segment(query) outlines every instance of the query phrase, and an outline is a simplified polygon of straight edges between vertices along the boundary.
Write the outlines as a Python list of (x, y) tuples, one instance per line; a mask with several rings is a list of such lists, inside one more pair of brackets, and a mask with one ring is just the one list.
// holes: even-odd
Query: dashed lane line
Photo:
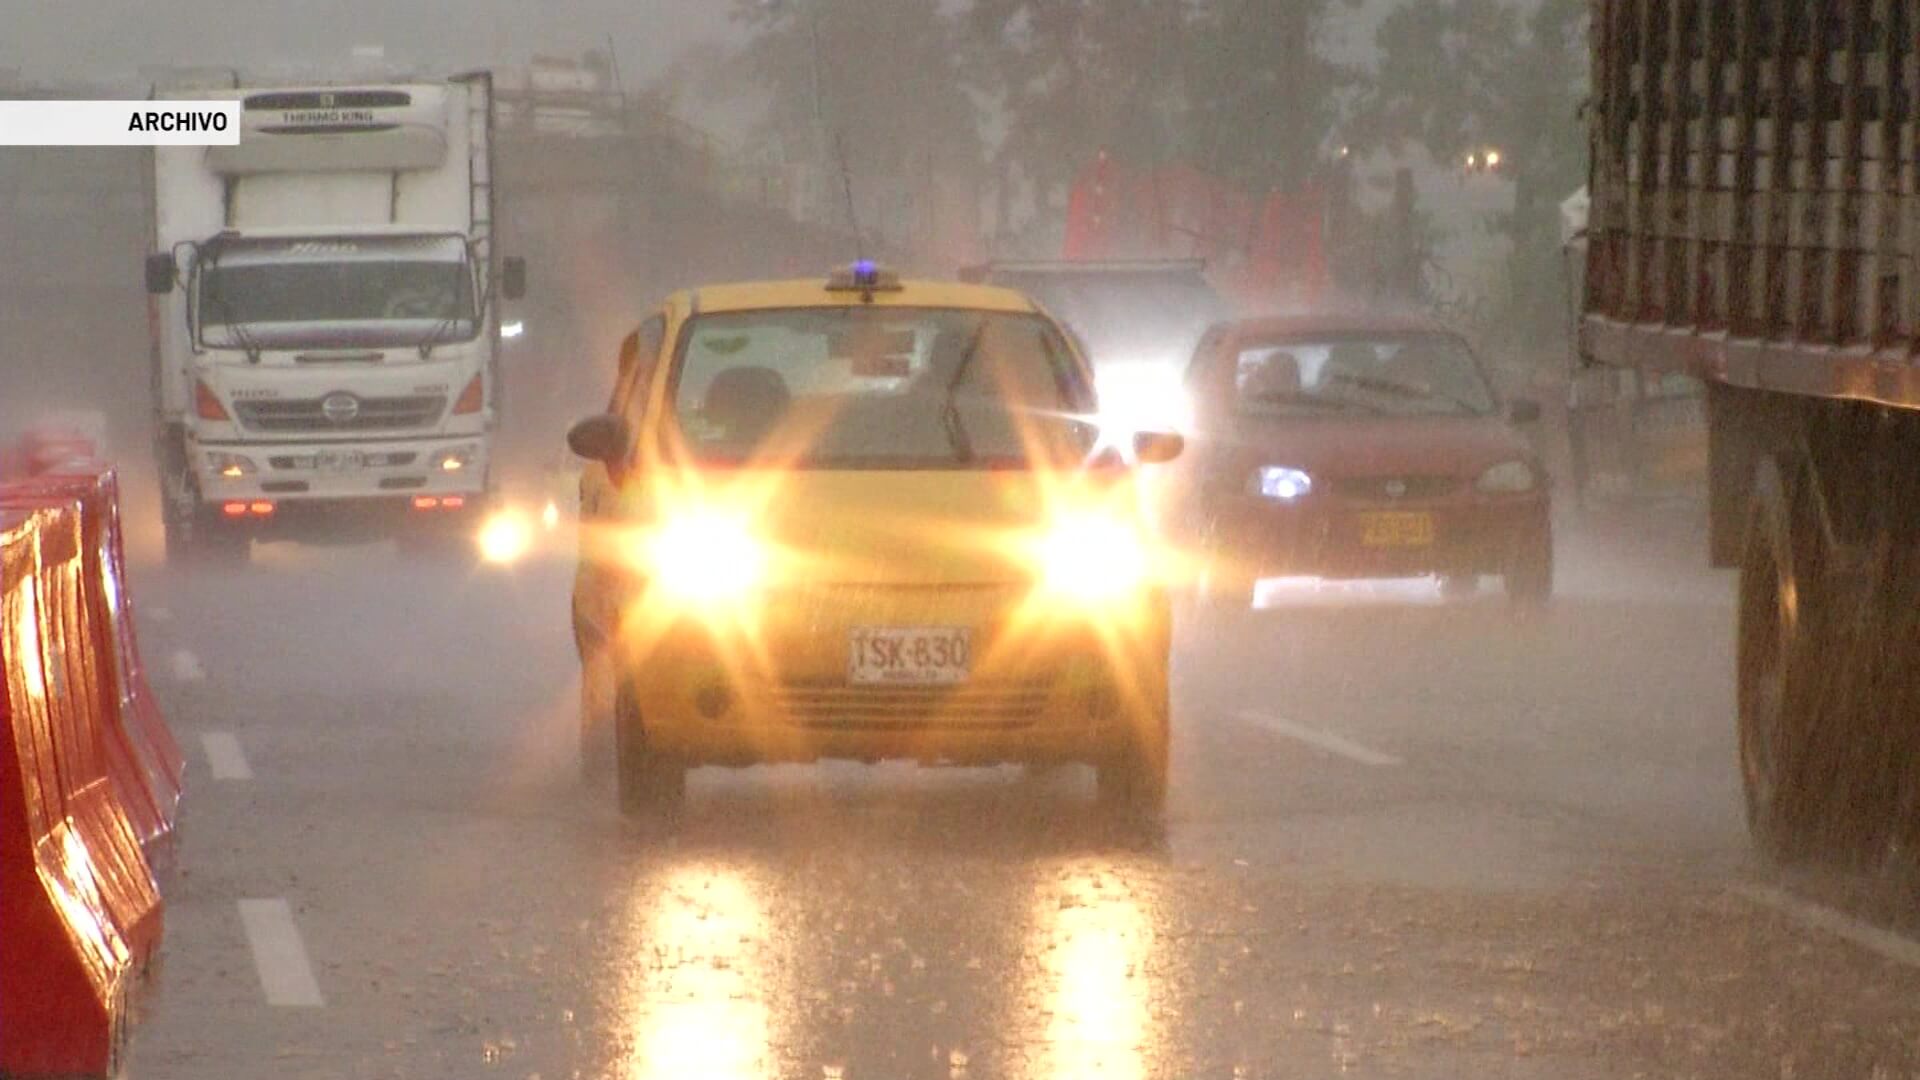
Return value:
[(266, 899), (240, 899), (237, 905), (267, 1003), (277, 1007), (321, 1007), (324, 1002), (307, 957), (306, 951), (287, 900), (283, 898)]
[(1338, 756), (1372, 767), (1392, 767), (1404, 764), (1403, 758), (1371, 749), (1329, 732), (1296, 724), (1278, 717), (1252, 710), (1243, 710), (1238, 714), (1242, 719), (1272, 733), (1283, 736)]
[(201, 741), (214, 779), (224, 781), (245, 781), (253, 779), (253, 774), (237, 737), (231, 732), (210, 731), (202, 733)]
[(171, 673), (178, 682), (194, 682), (203, 681), (206, 677), (206, 673), (198, 658), (192, 651), (182, 648), (174, 651), (170, 658)]
[(1920, 969), (1920, 942), (1872, 925), (1833, 909), (1797, 897), (1777, 888), (1751, 884), (1733, 886), (1732, 892), (1752, 902), (1784, 914), (1802, 924), (1840, 938), (1892, 961)]

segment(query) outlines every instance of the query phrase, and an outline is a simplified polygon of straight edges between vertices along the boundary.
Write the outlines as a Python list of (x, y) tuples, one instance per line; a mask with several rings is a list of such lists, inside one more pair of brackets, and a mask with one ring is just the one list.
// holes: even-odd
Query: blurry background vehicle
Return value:
[(1196, 408), (1190, 452), (1175, 470), (1172, 530), (1192, 542), (1206, 561), (1204, 594), (1218, 609), (1245, 610), (1255, 581), (1263, 577), (1383, 578), (1437, 575), (1452, 593), (1471, 592), (1482, 575), (1501, 575), (1514, 602), (1534, 607), (1551, 595), (1553, 559), (1547, 476), (1513, 422), (1537, 418), (1537, 406), (1526, 400), (1503, 406), (1466, 342), (1433, 324), (1414, 319), (1304, 316), (1228, 324), (1207, 335), (1186, 378)]
[(492, 438), (496, 421), (501, 302), (522, 294), (525, 267), (497, 250), (492, 78), (482, 72), (431, 83), (277, 88), (165, 89), (164, 95), (242, 101), (242, 142), (229, 148), (155, 148), (148, 267), (156, 445), (168, 557), (244, 561), (254, 538), (394, 535), (413, 547), (463, 546), (493, 489)]

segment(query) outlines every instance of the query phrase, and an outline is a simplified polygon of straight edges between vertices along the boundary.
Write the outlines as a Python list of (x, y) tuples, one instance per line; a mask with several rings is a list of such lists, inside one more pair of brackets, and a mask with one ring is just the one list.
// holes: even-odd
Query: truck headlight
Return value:
[(649, 578), (649, 587), (673, 605), (695, 609), (709, 609), (739, 602), (765, 580), (768, 560), (766, 548), (744, 519), (702, 510), (672, 517), (642, 539), (643, 567)]
[(1050, 594), (1079, 603), (1087, 604), (1113, 600), (1136, 593), (1149, 577), (1150, 555), (1140, 531), (1134, 524), (1115, 515), (1097, 512), (1077, 512), (1062, 515), (1043, 533), (1038, 544), (1037, 556), (1043, 588)]
[(1267, 498), (1285, 502), (1292, 502), (1305, 497), (1312, 492), (1313, 482), (1310, 474), (1301, 469), (1287, 466), (1265, 466), (1256, 470), (1250, 481), (1251, 493)]
[(1518, 494), (1533, 491), (1538, 483), (1534, 469), (1526, 462), (1519, 460), (1509, 460), (1495, 465), (1484, 471), (1476, 481), (1476, 488), (1484, 493), (1497, 494)]
[(254, 461), (246, 456), (221, 452), (207, 451), (206, 456), (208, 467), (223, 478), (234, 479), (257, 474), (258, 468)]
[(479, 449), (477, 445), (469, 444), (437, 452), (430, 460), (431, 468), (436, 471), (452, 473), (460, 471), (471, 465), (478, 457)]

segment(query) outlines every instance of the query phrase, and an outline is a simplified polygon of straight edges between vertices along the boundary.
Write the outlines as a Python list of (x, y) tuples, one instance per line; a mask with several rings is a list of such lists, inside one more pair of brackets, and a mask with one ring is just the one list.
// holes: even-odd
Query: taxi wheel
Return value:
[(617, 690), (614, 727), (617, 788), (620, 808), (625, 817), (638, 820), (676, 817), (685, 802), (687, 767), (683, 761), (661, 753), (647, 739), (639, 708), (630, 684), (623, 681)]
[(1097, 798), (1107, 810), (1138, 820), (1153, 822), (1158, 820), (1163, 812), (1168, 791), (1170, 758), (1167, 710), (1161, 707), (1142, 731), (1129, 724), (1126, 733), (1110, 755), (1096, 763)]
[(614, 676), (603, 654), (595, 650), (582, 655), (579, 730), (579, 746), (582, 780), (591, 785), (602, 785), (613, 776), (615, 763), (614, 728)]

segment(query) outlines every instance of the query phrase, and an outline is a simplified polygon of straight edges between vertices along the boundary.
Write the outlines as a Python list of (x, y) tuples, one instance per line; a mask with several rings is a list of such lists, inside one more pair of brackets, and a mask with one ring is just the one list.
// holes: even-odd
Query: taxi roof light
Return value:
[(883, 291), (894, 292), (904, 289), (898, 273), (881, 267), (872, 260), (862, 259), (848, 267), (836, 270), (830, 275), (827, 286), (829, 292), (856, 291), (869, 296), (873, 293)]

